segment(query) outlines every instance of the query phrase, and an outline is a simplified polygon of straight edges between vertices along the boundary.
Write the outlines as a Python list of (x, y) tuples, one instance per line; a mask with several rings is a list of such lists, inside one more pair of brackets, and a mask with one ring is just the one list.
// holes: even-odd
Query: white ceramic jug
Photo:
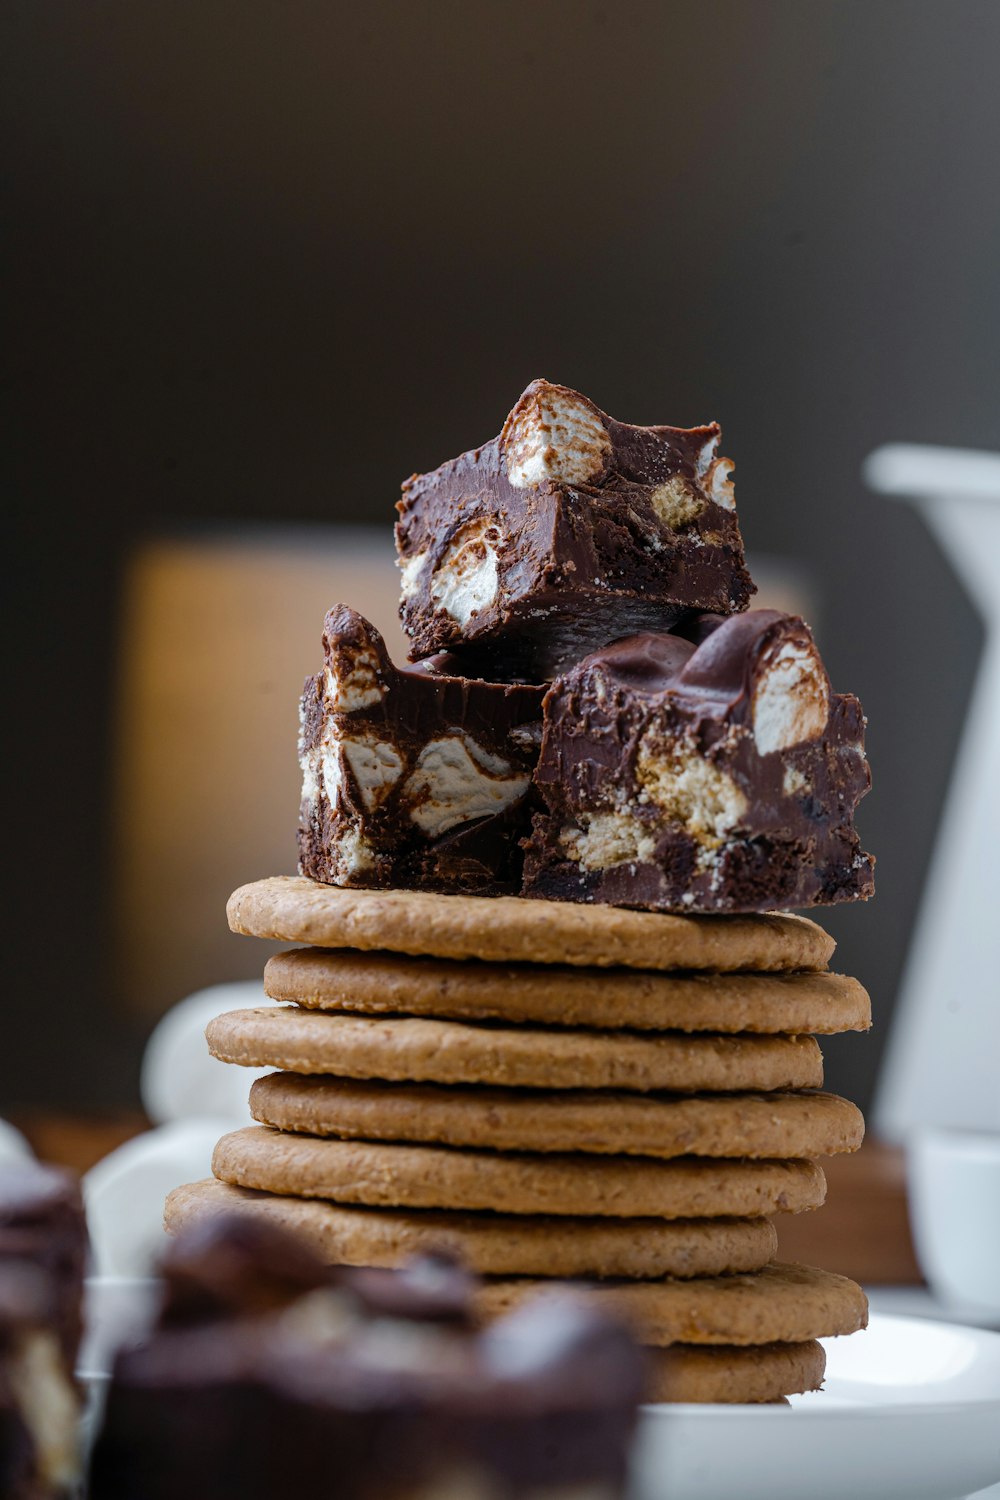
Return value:
[(940, 544), (983, 619), (987, 633), (907, 961), (876, 1100), (874, 1125), (881, 1137), (902, 1142), (923, 1125), (1000, 1132), (1000, 455), (919, 445), (892, 444), (879, 448), (865, 461), (864, 477), (873, 490), (913, 502)]

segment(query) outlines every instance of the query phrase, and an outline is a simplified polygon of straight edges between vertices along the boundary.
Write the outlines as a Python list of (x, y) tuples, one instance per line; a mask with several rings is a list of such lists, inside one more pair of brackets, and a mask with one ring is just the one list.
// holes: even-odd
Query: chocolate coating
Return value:
[(753, 912), (867, 898), (873, 890), (873, 859), (861, 851), (853, 825), (854, 809), (871, 784), (863, 748), (864, 718), (856, 697), (833, 693), (807, 626), (797, 618), (762, 609), (724, 619), (712, 616), (686, 622), (686, 636), (637, 634), (592, 655), (554, 684), (545, 701), (545, 733), (535, 780), (547, 810), (537, 816), (525, 858), (524, 895), (693, 912)]
[(448, 649), (461, 657), (467, 675), (542, 681), (578, 662), (588, 652), (637, 629), (668, 630), (686, 610), (742, 611), (754, 589), (744, 563), (743, 546), (728, 479), (729, 461), (715, 457), (721, 429), (714, 423), (699, 428), (639, 427), (615, 421), (578, 392), (537, 380), (523, 393), (498, 438), (404, 484), (395, 537), (405, 584), (401, 612), (414, 660)]
[(439, 660), (435, 669), (394, 667), (379, 632), (352, 609), (340, 605), (327, 614), (324, 633), (325, 671), (307, 680), (301, 706), (300, 760), (304, 777), (299, 833), (300, 872), (328, 884), (411, 888), (488, 895), (518, 890), (522, 858), (520, 843), (530, 824), (530, 779), (541, 736), (541, 688), (464, 679), (440, 670), (451, 663)]

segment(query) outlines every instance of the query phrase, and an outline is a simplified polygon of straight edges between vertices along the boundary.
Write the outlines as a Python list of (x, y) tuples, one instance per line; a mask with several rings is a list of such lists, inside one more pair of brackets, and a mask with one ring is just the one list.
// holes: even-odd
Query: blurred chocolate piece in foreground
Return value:
[(67, 1373), (73, 1374), (82, 1332), (83, 1282), (88, 1254), (88, 1237), (80, 1187), (77, 1178), (67, 1170), (29, 1161), (4, 1163), (0, 1168), (0, 1262), (27, 1262), (41, 1272), (45, 1298), (45, 1317), (57, 1335)]
[(59, 1336), (52, 1319), (52, 1292), (49, 1275), (42, 1267), (23, 1259), (0, 1259), (0, 1495), (5, 1500), (61, 1500), (75, 1494), (80, 1472), (79, 1441), (80, 1406), (78, 1391), (66, 1366)]
[(538, 379), (523, 392), (498, 437), (427, 474), (413, 476), (403, 484), (396, 535), (402, 578), (401, 616), (415, 660), (446, 649), (460, 655), (466, 674), (541, 682), (576, 663), (588, 652), (636, 630), (669, 630), (686, 610), (740, 611), (755, 590), (745, 566), (728, 460), (716, 455), (721, 431), (716, 423), (692, 429), (634, 426), (611, 419), (582, 394)]
[(732, 617), (694, 616), (679, 634), (637, 634), (592, 655), (554, 684), (546, 700), (543, 743), (535, 781), (548, 810), (536, 816), (524, 868), (524, 895), (695, 913), (759, 912), (865, 899), (873, 893), (873, 858), (861, 850), (853, 825), (854, 809), (871, 784), (863, 746), (865, 719), (855, 696), (834, 694), (808, 627), (798, 618), (762, 609)]
[(449, 674), (447, 661), (438, 661), (435, 669), (394, 667), (379, 632), (354, 610), (340, 605), (327, 614), (324, 632), (325, 670), (307, 680), (301, 706), (300, 760), (303, 776), (299, 837), (300, 873), (322, 882), (347, 886), (408, 888), (487, 895), (518, 891), (522, 858), (520, 841), (529, 831), (528, 795), (541, 735), (541, 689), (468, 680)]
[(329, 1284), (330, 1274), (304, 1243), (264, 1221), (235, 1216), (221, 1220), (205, 1218), (192, 1225), (181, 1238), (171, 1241), (162, 1257), (163, 1291), (159, 1325), (164, 1328), (180, 1328), (236, 1318), (258, 1316), (277, 1311)]
[[(173, 1500), (184, 1493), (263, 1500), (286, 1494), (340, 1494), (356, 1500), (450, 1497), (619, 1496), (623, 1490), (627, 1451), (644, 1374), (640, 1353), (625, 1330), (565, 1295), (543, 1298), (478, 1334), (470, 1327), (472, 1280), (452, 1263), (431, 1258), (400, 1272), (330, 1270), (286, 1232), (220, 1217), (178, 1242), (165, 1261), (165, 1314), (146, 1345), (119, 1354), (92, 1466), (91, 1500)], [(234, 1267), (239, 1295), (231, 1298), (219, 1283), (226, 1266)], [(205, 1321), (190, 1317), (200, 1303)]]

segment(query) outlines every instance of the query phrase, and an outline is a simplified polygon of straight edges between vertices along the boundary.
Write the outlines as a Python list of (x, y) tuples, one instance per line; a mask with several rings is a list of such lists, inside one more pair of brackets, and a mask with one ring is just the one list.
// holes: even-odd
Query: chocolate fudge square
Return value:
[(325, 670), (307, 680), (301, 704), (300, 758), (303, 780), (299, 835), (300, 872), (320, 882), (345, 886), (406, 888), (485, 895), (519, 890), (523, 839), (529, 831), (531, 777), (541, 737), (541, 688), (464, 679), (451, 674), (444, 659), (430, 667), (395, 668), (378, 631), (351, 608), (338, 606), (326, 616), (324, 633)]
[(467, 674), (544, 681), (590, 652), (628, 633), (670, 629), (686, 610), (733, 613), (745, 609), (754, 586), (746, 569), (728, 459), (717, 455), (721, 429), (715, 423), (691, 429), (635, 426), (613, 420), (581, 393), (538, 379), (523, 392), (498, 437), (427, 474), (413, 476), (403, 484), (396, 535), (402, 582), (401, 614), (414, 661), (446, 649), (459, 654)]
[(864, 899), (873, 893), (873, 858), (861, 850), (853, 822), (856, 806), (871, 784), (863, 746), (865, 720), (857, 698), (834, 693), (810, 632), (802, 619), (759, 609), (727, 618), (709, 615), (692, 618), (685, 634), (637, 634), (593, 654), (555, 683), (545, 701), (545, 731), (535, 779), (547, 810), (536, 816), (525, 862), (523, 895), (696, 913), (756, 912)]

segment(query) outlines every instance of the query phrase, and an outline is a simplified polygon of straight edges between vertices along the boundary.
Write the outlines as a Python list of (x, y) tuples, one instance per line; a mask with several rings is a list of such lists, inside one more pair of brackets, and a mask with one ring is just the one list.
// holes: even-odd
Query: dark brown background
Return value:
[[(879, 856), (877, 905), (831, 913), (841, 964), (871, 987), (879, 1026), (875, 1041), (843, 1040), (828, 1047), (830, 1082), (867, 1101), (978, 648), (978, 624), (914, 514), (864, 492), (858, 464), (877, 442), (899, 438), (998, 448), (1000, 8), (988, 0), (676, 0), (672, 3), (307, 3), (303, 0), (9, 0), (3, 10), (6, 230), (15, 328), (4, 355), (10, 429), (8, 584), (15, 608), (4, 638), (10, 739), (0, 1103), (116, 1106), (132, 1100), (139, 1035), (122, 1019), (108, 955), (109, 729), (121, 570), (138, 538), (151, 531), (230, 520), (386, 520), (400, 479), (494, 433), (519, 389), (537, 373), (579, 386), (623, 419), (688, 424), (719, 416), (737, 466), (740, 512), (750, 548), (810, 566), (821, 590), (820, 640), (837, 687), (858, 691), (868, 709), (876, 792), (862, 807), (862, 834)], [(234, 941), (234, 977), (258, 966)]]

